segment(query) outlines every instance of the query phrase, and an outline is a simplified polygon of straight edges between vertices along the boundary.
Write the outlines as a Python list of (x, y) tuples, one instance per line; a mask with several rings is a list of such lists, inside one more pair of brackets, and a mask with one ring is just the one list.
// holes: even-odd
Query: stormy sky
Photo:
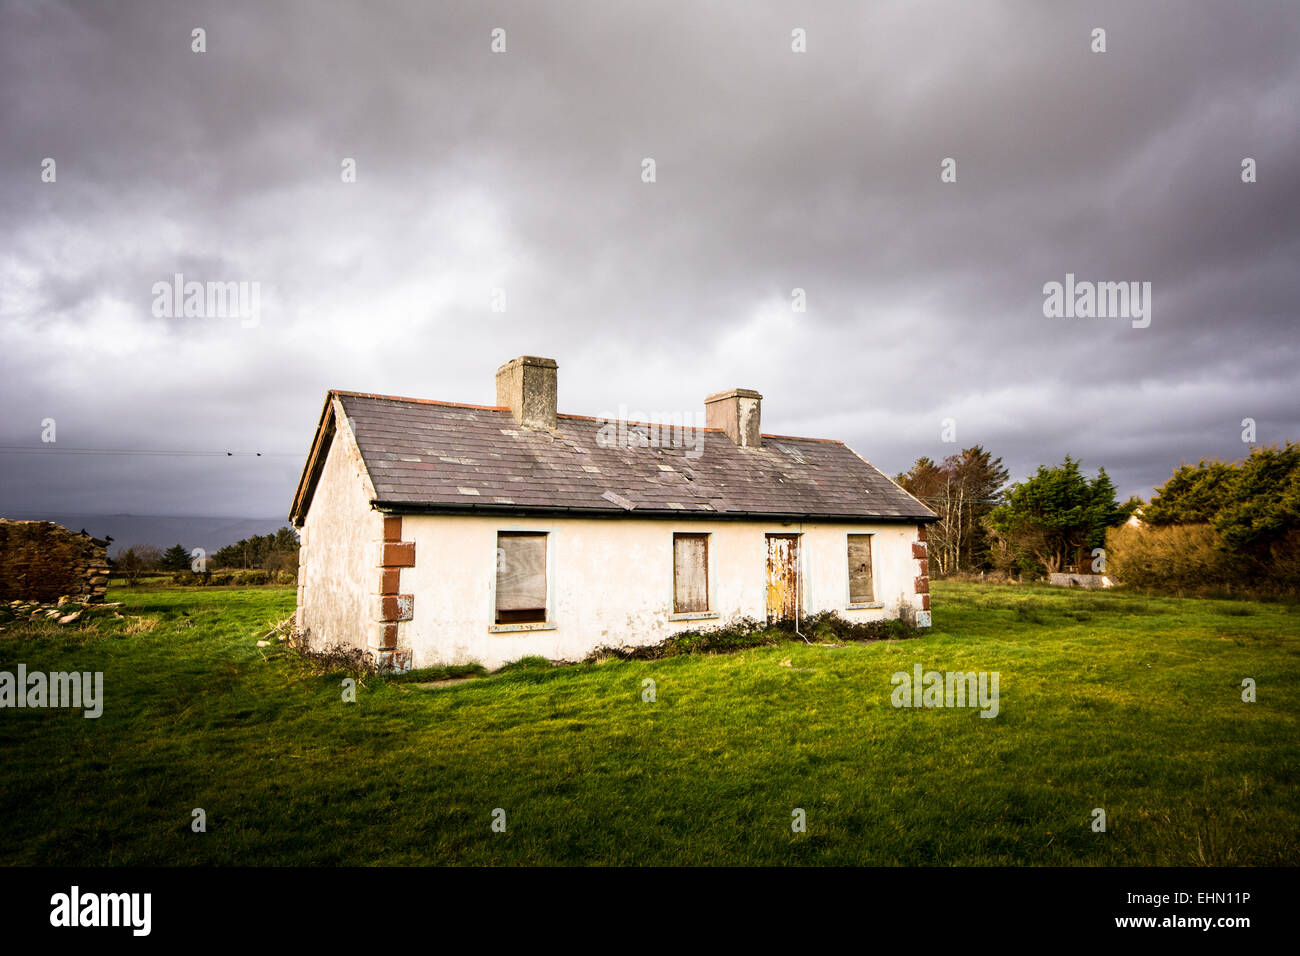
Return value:
[[(43, 512), (285, 516), (328, 387), (492, 405), (495, 367), (520, 353), (558, 360), (560, 412), (700, 412), (705, 394), (738, 385), (763, 392), (763, 431), (843, 440), (889, 474), (977, 443), (1002, 456), (1017, 479), (1068, 454), (1110, 472), (1122, 493), (1148, 496), (1181, 460), (1244, 455), (1242, 419), (1253, 418), (1259, 443), (1300, 438), (1296, 382), (1300, 236), (1300, 5), (1273, 3), (575, 2), (8, 2), (0, 12), (0, 515), (37, 517)], [(1045, 317), (1043, 285), (1070, 274), (1079, 281), (1152, 283), (1151, 320)], [(157, 315), (156, 282), (258, 282), (257, 317)], [(1241, 181), (1245, 157), (1256, 161), (1257, 183)], [(940, 180), (944, 159), (956, 159), (956, 182)], [(792, 309), (792, 289), (806, 290), (806, 312)], [(1105, 29), (1105, 52), (1093, 52), (1095, 28)]]

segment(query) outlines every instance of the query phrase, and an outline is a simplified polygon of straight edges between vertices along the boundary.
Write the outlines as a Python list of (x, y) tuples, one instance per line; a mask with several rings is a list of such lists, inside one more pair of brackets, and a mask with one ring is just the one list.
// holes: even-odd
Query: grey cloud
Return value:
[[(45, 415), (59, 418), (60, 440), (98, 447), (262, 449), (285, 457), (244, 460), (1, 455), (0, 509), (266, 515), (285, 511), (325, 389), (333, 386), (465, 401), (491, 401), (495, 365), (521, 352), (556, 356), (564, 410), (698, 410), (707, 391), (737, 385), (761, 389), (767, 430), (844, 439), (889, 473), (954, 450), (938, 440), (941, 418), (957, 417), (960, 444), (984, 443), (1022, 475), (1067, 453), (1108, 469), (1124, 493), (1148, 493), (1183, 458), (1241, 455), (1240, 417), (1255, 416), (1265, 442), (1300, 436), (1294, 384), (1299, 141), (1292, 110), (1300, 92), (1300, 12), (1292, 3), (1102, 4), (612, 4), (183, 4), (124, 3), (8, 5), (0, 15), (0, 289), (1, 444), (31, 444)], [(149, 287), (177, 271), (200, 281), (261, 280), (265, 293), (260, 327), (151, 317)], [(1045, 319), (1040, 288), (1069, 272), (1082, 279), (1152, 281), (1156, 308), (1148, 330), (1121, 321)], [(489, 29), (508, 29), (508, 54), (488, 53)], [(939, 183), (939, 159), (958, 158), (958, 184)], [(58, 159), (58, 185), (39, 183), (41, 157)], [(1108, 53), (1087, 51), (1092, 27), (1108, 29)], [(1259, 183), (1239, 182), (1241, 157), (1259, 161)], [(189, 30), (206, 27), (209, 53), (190, 53)], [(808, 54), (788, 51), (794, 26), (808, 30)], [(509, 312), (488, 311), (493, 286), (507, 289)], [(793, 287), (807, 289), (808, 313), (788, 312)], [(342, 158), (357, 158), (358, 183), (339, 182)], [(658, 183), (640, 183), (639, 162), (656, 158)]]

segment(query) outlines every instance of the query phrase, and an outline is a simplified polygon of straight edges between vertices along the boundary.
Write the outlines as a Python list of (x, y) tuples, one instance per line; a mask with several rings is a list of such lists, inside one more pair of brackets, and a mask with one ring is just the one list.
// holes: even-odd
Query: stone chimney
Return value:
[(521, 356), (501, 366), (496, 373), (497, 406), (508, 406), (515, 421), (526, 427), (551, 430), (556, 429), (557, 397), (557, 364), (554, 359), (531, 356)]
[(757, 391), (736, 388), (708, 396), (705, 400), (706, 412), (706, 427), (722, 429), (734, 443), (742, 447), (761, 447), (761, 396)]

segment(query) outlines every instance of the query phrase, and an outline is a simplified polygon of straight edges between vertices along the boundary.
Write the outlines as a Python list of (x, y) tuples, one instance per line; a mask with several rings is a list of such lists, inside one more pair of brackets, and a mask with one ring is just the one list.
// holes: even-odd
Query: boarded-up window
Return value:
[(674, 613), (700, 613), (709, 611), (708, 586), (708, 534), (674, 534), (673, 542), (674, 552)]
[(873, 603), (874, 597), (871, 545), (873, 534), (848, 534), (849, 604), (858, 604)]
[(496, 602), (496, 624), (529, 623), (546, 622), (547, 592), (546, 558), (547, 537), (545, 532), (499, 532), (497, 537)]

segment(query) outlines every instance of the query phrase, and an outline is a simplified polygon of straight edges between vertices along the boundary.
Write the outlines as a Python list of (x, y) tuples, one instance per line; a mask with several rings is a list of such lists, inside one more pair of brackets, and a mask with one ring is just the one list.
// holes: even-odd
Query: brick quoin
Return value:
[(377, 652), (378, 665), (381, 672), (392, 672), (403, 673), (411, 669), (413, 656), (412, 652), (409, 648), (388, 650), (382, 649)]
[(382, 622), (398, 622), (411, 619), (413, 615), (413, 595), (386, 595), (380, 597), (380, 613), (379, 617)]
[(921, 597), (920, 610), (929, 612), (930, 608), (929, 568), (927, 534), (927, 526), (920, 523), (917, 527), (917, 541), (912, 543), (912, 557), (916, 561), (918, 574), (914, 581), (914, 592)]
[(415, 567), (415, 541), (402, 541), (403, 521), (401, 516), (384, 516), (381, 543), (375, 629), (371, 631), (370, 647), (376, 654), (378, 664), (381, 671), (409, 669), (412, 651), (399, 647), (400, 622), (411, 621), (414, 611), (414, 595), (400, 593), (402, 568)]
[(389, 568), (415, 567), (415, 542), (385, 542), (383, 546), (382, 561), (382, 567)]

